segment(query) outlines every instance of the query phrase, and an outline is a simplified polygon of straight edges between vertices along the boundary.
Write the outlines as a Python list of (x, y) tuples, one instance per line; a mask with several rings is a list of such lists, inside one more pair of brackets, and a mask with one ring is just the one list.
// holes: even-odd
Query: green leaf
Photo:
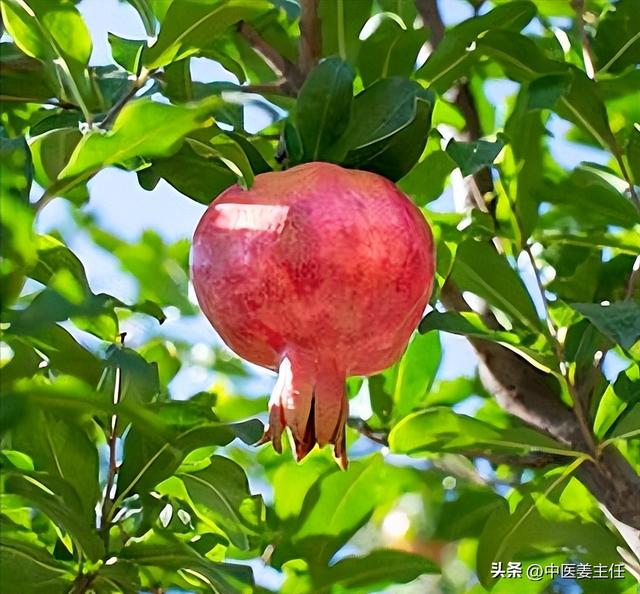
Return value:
[(77, 146), (65, 168), (59, 173), (62, 187), (79, 177), (85, 179), (103, 167), (124, 162), (135, 157), (147, 157), (166, 156), (176, 150), (186, 134), (199, 128), (211, 125), (210, 113), (213, 105), (212, 101), (206, 101), (194, 107), (175, 106), (155, 103), (148, 99), (141, 99), (127, 104), (117, 118), (112, 130), (106, 133), (97, 131), (87, 134)]
[(437, 528), (434, 537), (443, 539), (447, 541), (455, 541), (465, 538), (479, 538), (488, 518), (498, 507), (503, 507), (504, 500), (489, 489), (465, 485), (459, 492), (457, 498), (450, 500), (445, 500), (439, 515)]
[(514, 320), (535, 332), (539, 331), (541, 325), (532, 301), (521, 279), (503, 256), (499, 255), (489, 243), (466, 240), (458, 246), (451, 277), (461, 289), (469, 291), (484, 299), (507, 314)]
[(306, 494), (319, 477), (327, 472), (333, 471), (332, 463), (323, 457), (311, 457), (302, 465), (290, 463), (280, 465), (276, 471), (271, 481), (274, 491), (274, 509), (281, 521), (290, 521), (295, 522), (300, 515)]
[[(556, 87), (553, 92), (541, 98), (548, 100), (558, 97), (556, 103), (545, 105), (556, 110), (558, 114), (586, 131), (606, 149), (617, 152), (617, 145), (609, 124), (607, 113), (596, 83), (582, 71), (565, 63), (549, 60), (532, 40), (519, 34), (505, 31), (490, 31), (478, 41), (478, 49), (502, 65), (508, 76), (520, 82), (529, 82), (543, 75), (551, 74), (556, 75), (550, 80), (544, 80), (536, 85), (553, 83)], [(541, 99), (539, 87), (537, 97)], [(565, 93), (558, 92), (567, 88)], [(567, 77), (566, 82), (561, 79)]]
[(395, 413), (399, 416), (404, 416), (416, 406), (421, 401), (431, 388), (441, 361), (441, 347), (438, 332), (424, 334), (418, 334), (413, 338), (398, 365), (395, 387), (393, 397), (395, 404)]
[(298, 163), (302, 162), (303, 156), (303, 150), (302, 141), (299, 133), (295, 126), (288, 120), (286, 120), (283, 129), (282, 136), (282, 140), (284, 151), (284, 156), (286, 156), (288, 161), (292, 163)]
[[(97, 385), (103, 370), (102, 362), (93, 354), (77, 342), (68, 331), (58, 325), (46, 325), (39, 327), (30, 327), (28, 333), (15, 333), (23, 339), (28, 338), (33, 346), (47, 358), (49, 367), (65, 374), (74, 375), (92, 385)], [(13, 334), (14, 330), (10, 327), (7, 334)]]
[(397, 550), (375, 550), (362, 557), (347, 557), (324, 569), (314, 580), (318, 594), (330, 591), (333, 586), (337, 586), (348, 589), (355, 588), (365, 588), (379, 590), (391, 584), (403, 584), (411, 581), (426, 573), (439, 573), (439, 569), (436, 564), (420, 555)]
[(472, 417), (455, 413), (448, 407), (436, 407), (411, 414), (400, 421), (392, 430), (389, 436), (390, 449), (396, 453), (410, 454), (448, 452), (459, 453), (475, 456), (481, 456), (488, 451), (522, 453), (530, 451), (540, 451), (571, 456), (579, 455), (563, 444), (541, 433), (527, 427), (522, 427), (505, 429), (496, 427)]
[(488, 589), (497, 579), (491, 576), (491, 563), (500, 561), (505, 565), (514, 559), (526, 559), (536, 552), (548, 553), (555, 551), (564, 555), (568, 553), (580, 560), (601, 563), (608, 563), (616, 558), (616, 541), (611, 532), (598, 522), (584, 520), (577, 514), (566, 509), (558, 500), (571, 475), (584, 459), (578, 457), (571, 465), (550, 472), (542, 483), (531, 485), (522, 495), (515, 493), (511, 512), (504, 506), (498, 507), (488, 519), (478, 542), (476, 566), (480, 582)]
[(99, 495), (98, 468), (98, 453), (94, 445), (82, 429), (64, 419), (45, 413), (41, 410), (31, 410), (12, 431), (12, 446), (31, 457), (34, 462), (36, 471), (43, 471), (67, 481), (75, 490), (78, 495), (81, 505), (77, 512), (84, 517), (94, 518), (95, 508)]
[(427, 314), (420, 324), (419, 330), (423, 333), (433, 330), (439, 330), (474, 338), (478, 338), (498, 343), (519, 354), (533, 365), (546, 372), (558, 373), (558, 362), (554, 354), (550, 351), (545, 339), (540, 334), (533, 346), (529, 341), (525, 342), (521, 337), (514, 333), (489, 329), (478, 314), (471, 312), (441, 312), (434, 310)]
[(165, 0), (127, 0), (135, 9), (138, 13), (142, 21), (147, 36), (151, 37), (155, 36), (156, 29), (155, 24), (155, 17), (153, 7), (154, 4), (158, 5), (161, 3), (168, 7), (169, 3)]
[[(384, 483), (385, 468), (380, 457), (376, 456), (366, 461), (352, 463), (346, 472), (335, 472), (320, 478), (307, 494), (295, 539), (300, 550), (304, 550), (314, 561), (316, 565), (325, 565), (336, 550), (350, 538), (354, 532), (367, 521), (374, 509)], [(360, 496), (363, 492), (367, 493), (367, 497)]]
[(141, 406), (148, 405), (160, 391), (160, 386), (157, 365), (148, 362), (137, 352), (129, 348), (113, 345), (107, 353), (106, 363), (113, 369), (119, 370), (120, 378), (120, 401), (131, 401)]
[(640, 63), (640, 15), (633, 0), (620, 0), (604, 11), (601, 19), (598, 24), (597, 32), (593, 41), (593, 49), (597, 62), (597, 70), (605, 70), (609, 72), (621, 72), (627, 67)]
[(518, 94), (513, 112), (506, 123), (504, 133), (508, 141), (501, 165), (503, 181), (506, 185), (506, 192), (515, 203), (515, 208), (509, 205), (508, 214), (514, 213), (521, 241), (526, 241), (530, 236), (538, 221), (539, 204), (535, 191), (543, 183), (543, 158), (544, 154), (543, 139), (545, 132), (541, 112), (528, 110), (527, 104), (530, 100), (529, 89), (523, 89)]
[(443, 150), (437, 148), (430, 152), (403, 177), (398, 182), (398, 187), (410, 196), (415, 203), (422, 206), (438, 198), (443, 192), (450, 173), (456, 166), (455, 161)]
[(562, 73), (543, 75), (531, 81), (527, 89), (527, 96), (528, 100), (527, 105), (527, 109), (553, 109), (560, 98), (568, 93), (571, 87), (572, 79), (568, 72), (562, 72)]
[(621, 252), (632, 256), (640, 252), (640, 239), (636, 233), (632, 230), (614, 235), (609, 233), (596, 231), (579, 233), (559, 232), (550, 231), (541, 233), (539, 237), (542, 242), (548, 245), (556, 243), (562, 245), (567, 245), (592, 248), (612, 247)]
[(195, 506), (196, 510), (215, 522), (225, 533), (234, 545), (246, 551), (249, 547), (249, 541), (247, 535), (247, 529), (255, 530), (257, 525), (250, 526), (256, 518), (247, 517), (247, 513), (253, 507), (251, 494), (246, 476), (242, 468), (230, 459), (219, 456), (213, 456), (210, 460), (210, 465), (202, 470), (194, 472), (182, 472), (178, 475), (182, 480), (191, 500)]
[(341, 150), (346, 153), (343, 163), (348, 166), (373, 171), (395, 181), (407, 174), (418, 160), (423, 151), (427, 141), (433, 107), (435, 100), (433, 94), (423, 89), (417, 83), (397, 77), (381, 80), (366, 89), (356, 97), (353, 103), (351, 120), (340, 142)]
[[(235, 132), (226, 132), (225, 135), (237, 143), (243, 150), (250, 164), (252, 170), (254, 174), (258, 174), (268, 172), (273, 170), (263, 155), (257, 147), (260, 146), (261, 139), (255, 139), (255, 143), (252, 143), (250, 138)], [(272, 146), (264, 144), (261, 146), (269, 147), (266, 150), (272, 151)]]
[(422, 90), (418, 83), (397, 77), (379, 81), (358, 94), (354, 101), (352, 117), (344, 136), (349, 149), (353, 153), (375, 144), (391, 136), (410, 124), (415, 116), (416, 98)]
[(503, 142), (499, 139), (493, 142), (482, 140), (467, 143), (461, 142), (451, 139), (447, 145), (446, 152), (456, 163), (460, 169), (463, 176), (471, 175), (492, 164), (504, 146)]
[(5, 586), (20, 586), (20, 591), (26, 594), (67, 594), (72, 586), (73, 575), (70, 570), (50, 555), (46, 549), (4, 535), (0, 540), (0, 572)]
[(295, 119), (303, 147), (303, 159), (307, 161), (326, 160), (332, 155), (332, 147), (347, 127), (352, 103), (354, 73), (350, 66), (340, 58), (334, 57), (323, 61), (311, 71), (299, 93)]
[(193, 100), (193, 85), (190, 68), (191, 62), (190, 57), (174, 62), (164, 68), (165, 90), (166, 96), (174, 103), (183, 103)]
[(611, 178), (607, 172), (583, 162), (570, 176), (562, 180), (556, 185), (545, 187), (545, 200), (559, 206), (567, 213), (586, 226), (595, 226), (616, 225), (621, 227), (628, 228), (640, 222), (640, 215), (631, 202), (625, 198), (618, 188), (611, 184)]
[[(117, 414), (126, 422), (131, 422), (144, 434), (158, 440), (170, 437), (171, 433), (162, 418), (131, 401), (127, 400), (114, 404), (111, 395), (98, 394), (94, 387), (74, 376), (58, 375), (52, 382), (41, 377), (25, 379), (16, 383), (6, 398), (7, 416), (3, 417), (1, 425), (8, 427), (14, 425), (20, 418), (12, 418), (12, 412), (19, 411), (23, 416), (29, 408), (38, 408), (56, 415), (68, 415), (73, 419), (110, 414)], [(4, 410), (0, 409), (0, 413), (4, 415)]]
[(495, 29), (508, 29), (521, 30), (535, 16), (536, 7), (532, 2), (524, 1), (515, 1), (495, 8), (486, 14), (469, 19), (457, 25), (447, 32), (442, 41), (421, 68), (417, 71), (416, 76), (426, 81), (430, 87), (439, 92), (444, 92), (456, 79), (465, 74), (476, 59), (474, 53), (471, 49), (473, 43), (486, 32)]
[(44, 62), (54, 78), (58, 78), (62, 83), (64, 91), (64, 98), (81, 107), (84, 114), (88, 115), (87, 103), (94, 101), (95, 94), (88, 75), (87, 66), (92, 50), (92, 44), (89, 32), (80, 14), (71, 1), (67, 0), (53, 3), (48, 0), (29, 0), (28, 4), (22, 0), (7, 0), (2, 3), (2, 15), (5, 26), (18, 47), (28, 55)]
[(214, 40), (224, 34), (229, 27), (242, 20), (250, 20), (270, 9), (269, 3), (263, 0), (253, 0), (250, 4), (243, 0), (198, 1), (194, 0), (184, 0), (170, 5), (164, 18), (156, 42), (143, 53), (143, 64), (147, 70), (158, 68), (197, 53), (201, 49), (211, 45)]
[(97, 561), (104, 553), (102, 543), (95, 530), (92, 518), (86, 515), (79, 515), (78, 510), (84, 509), (78, 494), (68, 481), (50, 474), (33, 472), (20, 474), (10, 471), (5, 474), (5, 488), (7, 492), (23, 497), (46, 515), (61, 528), (69, 533), (84, 555), (93, 561)]
[[(246, 566), (211, 561), (198, 553), (195, 549), (168, 532), (161, 532), (156, 529), (137, 542), (131, 542), (120, 551), (118, 556), (139, 566), (157, 567), (174, 571), (186, 571), (190, 577), (198, 580), (198, 586), (201, 582), (213, 592), (227, 594), (250, 594), (253, 590), (253, 581), (251, 569)], [(185, 582), (181, 581), (176, 585), (185, 586)]]
[(18, 296), (23, 286), (25, 274), (35, 263), (36, 255), (33, 243), (33, 224), (34, 214), (28, 203), (32, 176), (31, 155), (24, 138), (9, 140), (0, 136), (0, 208), (2, 215), (0, 222), (2, 237), (0, 244), (0, 300), (3, 309), (9, 306)]
[(138, 177), (141, 184), (147, 190), (153, 189), (154, 185), (148, 185), (145, 181), (149, 175), (161, 177), (177, 190), (192, 199), (203, 204), (209, 204), (223, 191), (237, 182), (237, 176), (218, 158), (203, 156), (194, 150), (189, 144), (185, 144), (175, 153), (171, 157), (154, 159), (150, 167), (138, 171)]
[(161, 385), (166, 388), (170, 382), (180, 369), (182, 365), (181, 361), (174, 343), (160, 338), (155, 338), (148, 342), (137, 350), (148, 363), (156, 363)]
[(139, 73), (141, 56), (143, 50), (146, 46), (146, 42), (142, 40), (133, 40), (120, 37), (112, 33), (108, 33), (108, 41), (111, 47), (112, 56), (114, 61), (121, 66), (127, 71), (137, 75)]
[(3, 201), (9, 198), (23, 202), (28, 204), (32, 178), (32, 160), (30, 150), (24, 138), (8, 139), (0, 136), (0, 191)]
[(407, 29), (394, 18), (389, 16), (381, 19), (375, 31), (362, 42), (362, 49), (358, 63), (363, 82), (365, 87), (380, 79), (395, 76), (409, 77), (414, 70), (418, 52), (427, 39), (427, 34), (425, 28), (413, 29)]
[[(46, 132), (31, 139), (30, 146), (33, 157), (34, 176), (36, 181), (45, 189), (49, 188), (54, 185), (60, 173), (66, 166), (74, 151), (82, 139), (82, 133), (76, 128), (60, 128)], [(64, 196), (76, 204), (82, 204), (90, 198), (86, 186), (81, 185), (64, 192)]]
[(70, 249), (60, 241), (51, 235), (38, 235), (35, 242), (37, 251), (38, 260), (34, 268), (30, 271), (29, 276), (34, 279), (45, 285), (49, 285), (52, 280), (60, 271), (64, 270), (70, 272), (75, 281), (82, 291), (87, 295), (90, 291), (89, 286), (84, 267), (82, 263)]
[(627, 300), (606, 304), (584, 303), (575, 303), (571, 306), (588, 319), (606, 336), (628, 350), (640, 339), (640, 303), (634, 300)]
[(102, 565), (92, 582), (91, 587), (95, 594), (112, 594), (114, 591), (114, 586), (118, 588), (117, 592), (124, 594), (138, 594), (141, 588), (140, 579), (138, 571), (138, 567), (131, 563), (122, 559), (118, 559), (117, 561)]
[(610, 438), (615, 438), (628, 440), (640, 438), (640, 404), (635, 404), (615, 427), (611, 434)]
[(322, 44), (323, 56), (329, 56), (336, 55), (352, 64), (355, 64), (361, 47), (359, 35), (364, 25), (371, 14), (372, 0), (359, 0), (355, 2), (347, 0), (325, 0), (319, 3), (319, 17), (321, 22)]
[(30, 102), (38, 103), (46, 101), (57, 94), (56, 85), (47, 72), (44, 66), (41, 62), (26, 55), (13, 43), (3, 42), (0, 45), (0, 87), (5, 101)]
[(640, 124), (634, 124), (628, 142), (626, 151), (629, 164), (636, 185), (640, 185)]
[(124, 446), (124, 460), (119, 473), (117, 494), (119, 500), (135, 493), (141, 493), (153, 487), (173, 474), (189, 452), (197, 448), (215, 445), (227, 445), (237, 437), (249, 444), (255, 443), (262, 434), (262, 424), (255, 419), (241, 423), (229, 424), (202, 421), (185, 426), (167, 427), (165, 434), (154, 437), (135, 426), (128, 434)]
[(614, 383), (609, 385), (600, 399), (594, 421), (594, 432), (598, 438), (603, 439), (612, 428), (617, 432), (616, 422), (628, 415), (635, 402), (640, 402), (640, 370), (636, 364), (619, 374)]
[(199, 134), (195, 133), (186, 138), (186, 143), (190, 145), (199, 155), (204, 157), (218, 159), (224, 163), (228, 169), (232, 171), (237, 177), (240, 184), (247, 189), (251, 187), (253, 183), (254, 175), (249, 159), (241, 146), (231, 138), (225, 135), (221, 135), (216, 133), (212, 135), (208, 131), (203, 131)]

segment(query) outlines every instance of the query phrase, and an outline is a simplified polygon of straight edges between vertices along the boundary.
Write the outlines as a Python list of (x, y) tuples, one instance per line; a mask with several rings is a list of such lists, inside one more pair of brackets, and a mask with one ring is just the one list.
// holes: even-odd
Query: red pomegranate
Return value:
[(200, 307), (227, 345), (243, 358), (280, 373), (270, 401), (269, 425), (264, 437), (281, 453), (281, 435), (286, 426), (290, 428), (297, 460), (303, 457), (316, 445), (333, 444), (335, 457), (346, 466), (345, 425), (348, 408), (344, 382), (348, 375), (369, 375), (385, 369), (400, 357), (427, 304), (432, 289), (435, 262), (432, 235), (421, 213), (395, 185), (379, 175), (319, 162), (258, 175), (249, 191), (234, 185), (219, 196), (207, 209), (194, 234), (192, 257), (192, 278)]

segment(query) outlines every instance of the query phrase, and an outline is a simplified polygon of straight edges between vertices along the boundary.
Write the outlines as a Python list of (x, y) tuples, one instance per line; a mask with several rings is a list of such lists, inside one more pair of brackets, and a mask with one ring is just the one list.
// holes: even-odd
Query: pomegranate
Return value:
[(228, 346), (240, 356), (260, 366), (280, 371), (270, 402), (269, 424), (263, 441), (271, 440), (275, 449), (281, 453), (281, 435), (289, 426), (296, 458), (301, 459), (316, 445), (332, 444), (338, 462), (346, 466), (345, 428), (348, 406), (344, 384), (347, 376), (376, 374), (396, 361), (401, 355), (426, 306), (432, 290), (434, 271), (434, 248), (431, 232), (421, 213), (395, 185), (379, 175), (315, 161), (283, 171), (260, 174), (249, 191), (234, 185), (221, 194), (208, 208), (195, 230), (192, 253), (192, 279), (201, 309)]

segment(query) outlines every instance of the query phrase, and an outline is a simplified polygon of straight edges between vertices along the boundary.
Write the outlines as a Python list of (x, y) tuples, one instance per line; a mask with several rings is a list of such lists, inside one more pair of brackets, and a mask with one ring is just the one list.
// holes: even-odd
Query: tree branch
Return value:
[(282, 77), (282, 90), (290, 95), (295, 96), (302, 85), (304, 79), (298, 66), (283, 56), (265, 40), (261, 36), (253, 27), (244, 21), (240, 21), (237, 26), (238, 31), (247, 41), (269, 64), (271, 68), (278, 76)]
[(63, 101), (49, 99), (45, 100), (35, 97), (29, 97), (5, 95), (0, 95), (0, 102), (6, 101), (7, 102), (32, 103), (37, 103), (37, 104), (54, 106), (64, 110), (70, 110), (81, 111), (77, 105)]
[(576, 14), (576, 22), (581, 38), (583, 58), (586, 73), (592, 80), (595, 76), (595, 63), (591, 46), (591, 43), (585, 28), (584, 15), (584, 0), (572, 0), (571, 4)]
[(322, 54), (321, 22), (318, 13), (318, 8), (319, 0), (301, 0), (300, 30), (299, 53), (298, 65), (304, 79), (319, 60)]
[[(109, 541), (110, 519), (112, 516), (112, 508), (114, 504), (114, 498), (112, 493), (118, 468), (116, 455), (117, 443), (117, 432), (118, 418), (116, 414), (112, 414), (110, 422), (110, 432), (107, 440), (109, 451), (108, 472), (104, 495), (101, 508), (100, 526), (99, 530), (102, 536), (105, 546), (105, 550), (108, 550)], [(120, 402), (122, 381), (121, 370), (118, 366), (115, 371), (115, 376), (113, 396), (113, 404), (116, 405)], [(125, 333), (121, 333), (120, 338), (121, 345), (124, 345)]]
[[(486, 389), (493, 394), (501, 407), (537, 429), (545, 432), (575, 450), (589, 452), (591, 448), (584, 436), (574, 410), (566, 406), (559, 397), (559, 387), (555, 378), (538, 370), (515, 353), (497, 344), (469, 338), (480, 360), (479, 371), (481, 380)], [(623, 533), (622, 523), (632, 527), (633, 538), (624, 537), (636, 554), (640, 548), (640, 479), (628, 462), (616, 448), (608, 447), (597, 457), (582, 464), (578, 470), (579, 479), (608, 510), (616, 520), (618, 529)], [(479, 118), (468, 84), (462, 83), (458, 88), (456, 103), (465, 116), (467, 137), (474, 141), (482, 134)], [(444, 28), (438, 9), (436, 0), (416, 0), (416, 5), (425, 23), (432, 31), (431, 40), (435, 44), (442, 39)], [(442, 289), (441, 300), (448, 309), (459, 311), (470, 311), (469, 307), (458, 288), (449, 280)], [(486, 171), (482, 176), (476, 176), (475, 180), (482, 194), (494, 191), (490, 173)], [(488, 325), (495, 328), (497, 323), (489, 311), (486, 315)]]
[(96, 576), (95, 572), (90, 574), (84, 574), (77, 577), (74, 582), (72, 587), (71, 594), (85, 594), (91, 587)]

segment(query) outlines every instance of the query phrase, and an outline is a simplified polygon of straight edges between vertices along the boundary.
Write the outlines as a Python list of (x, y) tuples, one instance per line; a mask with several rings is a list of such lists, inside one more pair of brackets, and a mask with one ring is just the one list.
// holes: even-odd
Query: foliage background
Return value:
[[(638, 472), (640, 427), (637, 290), (632, 273), (637, 262), (639, 218), (629, 186), (640, 178), (637, 88), (640, 16), (632, 0), (610, 2), (439, 2), (447, 32), (440, 42), (436, 27), (422, 27), (411, 1), (320, 0), (324, 55), (334, 56), (313, 71), (297, 102), (292, 96), (302, 82), (296, 63), (299, 9), (295, 1), (174, 0), (173, 16), (158, 25), (170, 3), (152, 1), (77, 3), (5, 0), (2, 54), (2, 272), (3, 276), (1, 585), (9, 592), (253, 592), (511, 592), (515, 581), (490, 579), (491, 561), (618, 563), (619, 547), (635, 549), (604, 516), (593, 494), (573, 474), (589, 464), (573, 445), (535, 431), (501, 409), (479, 380), (474, 352), (461, 334), (508, 346), (554, 378), (556, 400), (568, 409), (582, 385), (583, 418), (595, 443), (617, 448)], [(267, 396), (275, 378), (238, 360), (219, 342), (199, 313), (188, 284), (188, 238), (215, 189), (279, 165), (286, 114), (285, 163), (321, 158), (383, 171), (425, 208), (439, 239), (439, 289), (446, 278), (485, 301), (501, 325), (497, 330), (478, 315), (447, 312), (437, 301), (400, 365), (365, 382), (351, 381), (350, 470), (339, 473), (327, 452), (316, 452), (303, 464), (251, 445), (260, 434)], [(356, 146), (340, 147), (339, 131), (352, 78), (355, 92), (376, 87), (387, 139), (369, 139), (371, 111), (359, 122), (355, 102), (347, 138), (378, 142), (378, 160)], [(516, 581), (518, 592), (633, 592), (636, 559), (628, 552), (625, 579)], [(135, 79), (138, 46), (117, 38), (143, 39), (158, 28), (167, 52), (144, 53), (142, 61), (158, 69), (151, 81)], [(286, 71), (289, 88), (252, 49), (240, 19), (278, 52), (268, 61)], [(201, 34), (190, 26), (220, 9)], [(459, 96), (468, 91), (479, 129)], [(325, 103), (334, 110), (327, 121), (314, 117)], [(86, 129), (88, 116), (112, 135)], [(406, 115), (388, 117), (408, 96)], [(399, 75), (385, 88), (374, 81)], [(239, 82), (263, 94), (239, 92)], [(243, 136), (211, 134), (221, 128)]]

